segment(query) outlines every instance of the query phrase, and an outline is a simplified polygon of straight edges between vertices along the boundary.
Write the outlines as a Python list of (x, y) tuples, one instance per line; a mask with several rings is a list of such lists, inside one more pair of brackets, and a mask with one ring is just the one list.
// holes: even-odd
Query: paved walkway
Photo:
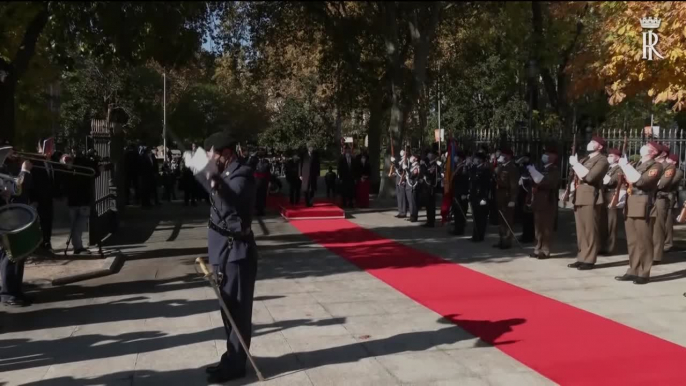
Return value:
[[(120, 274), (67, 286), (33, 288), (38, 303), (26, 309), (0, 309), (0, 385), (205, 385), (203, 367), (216, 361), (223, 351), (223, 331), (214, 293), (196, 271), (193, 259), (206, 253), (206, 205), (188, 209), (174, 203), (150, 211), (130, 210), (119, 235), (113, 242), (129, 257)], [(272, 216), (254, 224), (261, 256), (254, 314), (254, 335), (252, 351), (270, 385), (547, 385), (553, 383), (496, 349), (491, 347), (320, 246), (311, 244), (308, 239), (279, 217)], [(581, 272), (566, 269), (573, 246), (569, 213), (562, 215), (559, 235), (568, 235), (554, 247), (560, 258), (538, 261), (524, 257), (528, 252), (492, 250), (490, 240), (478, 245), (448, 235), (445, 228), (425, 229), (393, 217), (394, 211), (375, 210), (353, 213), (350, 220), (384, 236), (464, 265), (478, 271), (685, 346), (686, 336), (681, 327), (686, 323), (686, 299), (681, 295), (685, 290), (686, 264), (677, 253), (668, 255), (673, 262), (653, 269), (654, 282), (644, 287), (614, 281), (612, 277), (625, 271), (626, 255), (601, 259), (598, 270)], [(255, 376), (231, 385), (255, 383)]]

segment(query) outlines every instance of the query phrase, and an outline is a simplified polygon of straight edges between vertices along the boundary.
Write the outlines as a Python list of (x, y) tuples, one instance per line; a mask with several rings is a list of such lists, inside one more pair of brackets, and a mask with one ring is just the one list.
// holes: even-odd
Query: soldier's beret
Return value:
[(594, 141), (598, 143), (600, 145), (604, 147), (606, 146), (606, 142), (605, 139), (599, 136), (596, 135), (592, 137), (592, 141)]
[(670, 147), (664, 144), (662, 144), (661, 147), (661, 152), (668, 156), (669, 154), (670, 156)]
[(550, 155), (558, 155), (558, 151), (556, 147), (552, 146), (550, 146), (546, 148), (545, 152)]
[(206, 149), (208, 150), (213, 147), (215, 151), (219, 151), (235, 146), (237, 142), (229, 132), (224, 131), (222, 132), (214, 133), (207, 138), (204, 143)]
[(619, 157), (621, 157), (621, 153), (619, 149), (613, 148), (608, 150), (608, 155), (615, 155)]
[(668, 156), (668, 160), (669, 159), (677, 163), (678, 165), (679, 161), (679, 158), (677, 154), (671, 154)]
[(651, 141), (646, 144), (651, 147), (659, 154), (662, 150), (662, 145), (654, 141)]
[(513, 154), (513, 153), (511, 149), (507, 148), (503, 148), (502, 150), (501, 148), (501, 154), (511, 156), (512, 158)]

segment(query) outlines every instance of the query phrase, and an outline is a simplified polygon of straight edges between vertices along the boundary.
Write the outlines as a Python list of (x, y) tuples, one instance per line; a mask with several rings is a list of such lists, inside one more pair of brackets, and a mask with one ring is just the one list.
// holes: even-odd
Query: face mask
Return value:
[(501, 153), (500, 151), (496, 151), (495, 155), (496, 157), (500, 157)]
[(640, 155), (641, 157), (645, 157), (649, 155), (650, 155), (650, 148), (647, 146), (642, 146), (640, 149)]
[(549, 156), (547, 154), (543, 154), (545, 155), (542, 155), (541, 160), (544, 164), (547, 164), (549, 161)]
[(610, 164), (614, 164), (614, 163), (618, 162), (618, 160), (616, 156), (612, 155), (610, 156), (608, 156), (608, 161)]
[(400, 154), (401, 157), (404, 157), (405, 156), (405, 152), (403, 151), (401, 151)]
[(415, 163), (416, 162), (416, 158), (415, 157), (411, 157), (410, 160), (411, 163)]
[(504, 163), (505, 161), (505, 157), (501, 155), (500, 155), (497, 160), (498, 163)]
[(587, 146), (586, 150), (589, 152), (595, 152), (596, 150), (596, 145), (592, 142), (590, 142)]
[(312, 147), (308, 147), (308, 152), (310, 152), (310, 154), (313, 150), (313, 148)]
[(364, 158), (361, 158), (361, 160), (363, 163), (366, 162), (366, 158), (362, 157)]

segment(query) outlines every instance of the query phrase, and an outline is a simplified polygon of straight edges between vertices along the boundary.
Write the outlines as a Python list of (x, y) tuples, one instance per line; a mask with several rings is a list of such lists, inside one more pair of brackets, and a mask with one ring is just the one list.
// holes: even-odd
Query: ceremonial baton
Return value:
[(245, 351), (250, 362), (259, 380), (264, 382), (264, 379), (254, 360), (249, 351), (240, 331), (230, 313), (223, 299), (219, 290), (219, 287), (213, 275), (209, 270), (202, 258), (198, 257), (195, 261), (200, 267), (204, 275), (204, 278), (208, 280), (216, 295), (220, 303), (221, 307), (229, 321), (234, 332), (235, 331), (241, 345)]
[(519, 246), (522, 250), (526, 250), (525, 249), (516, 236), (513, 231), (510, 225), (506, 219), (503, 213), (499, 208), (498, 211), (501, 216), (501, 217), (508, 228), (508, 229)]

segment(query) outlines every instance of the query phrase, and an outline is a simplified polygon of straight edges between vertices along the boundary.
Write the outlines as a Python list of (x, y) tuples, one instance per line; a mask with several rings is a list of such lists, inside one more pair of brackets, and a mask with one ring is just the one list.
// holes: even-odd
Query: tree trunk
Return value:
[[(372, 97), (369, 106), (370, 114), (368, 124), (368, 151), (370, 166), (372, 173), (370, 177), (371, 191), (374, 192), (378, 191), (381, 198), (386, 183), (384, 181), (386, 174), (384, 171), (377, 173), (380, 169), (381, 161), (381, 144), (383, 109), (382, 97)], [(388, 157), (384, 157), (384, 166), (383, 170), (387, 170), (389, 163)]]
[(12, 79), (9, 76), (3, 80), (5, 81), (0, 83), (0, 147), (6, 141), (13, 145), (15, 130), (14, 131), (15, 124), (15, 109), (14, 107), (15, 103), (16, 81)]

